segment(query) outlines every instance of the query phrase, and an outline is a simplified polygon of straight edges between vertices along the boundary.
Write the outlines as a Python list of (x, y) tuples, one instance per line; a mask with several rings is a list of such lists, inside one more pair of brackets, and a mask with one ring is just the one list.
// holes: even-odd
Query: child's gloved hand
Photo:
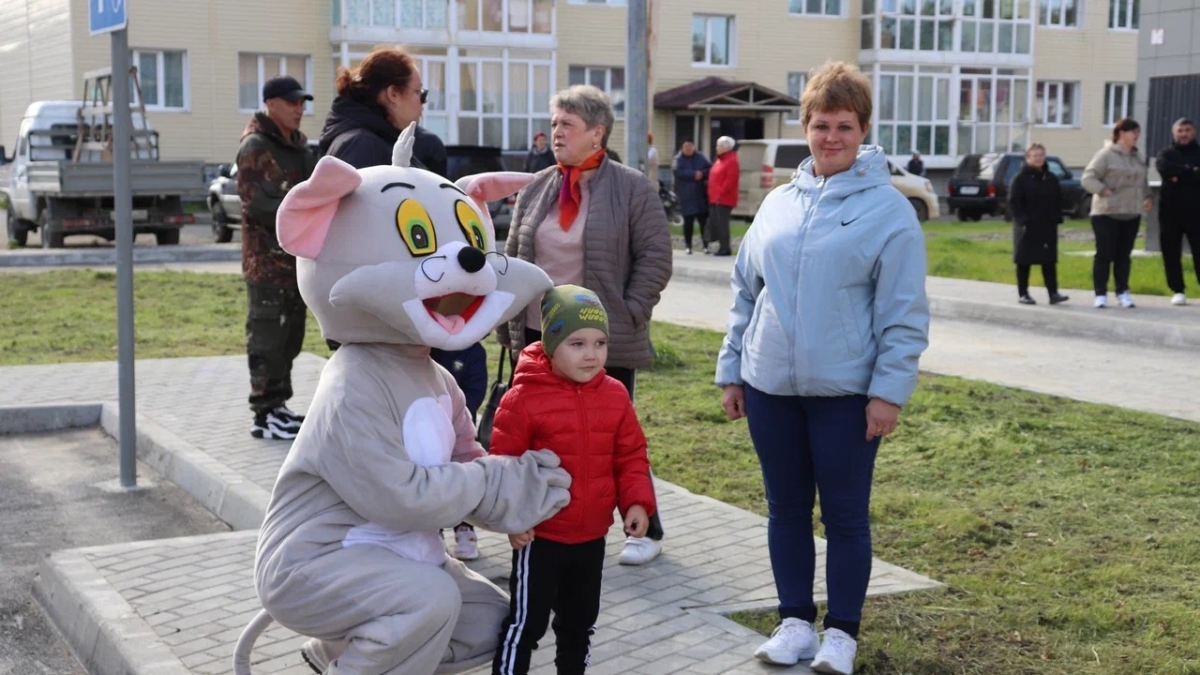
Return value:
[(649, 518), (644, 508), (639, 505), (633, 505), (628, 509), (624, 519), (624, 530), (626, 535), (639, 538), (644, 537), (648, 531), (649, 523)]
[(533, 529), (532, 529), (524, 533), (508, 535), (511, 547), (515, 550), (519, 550), (533, 541), (535, 537)]

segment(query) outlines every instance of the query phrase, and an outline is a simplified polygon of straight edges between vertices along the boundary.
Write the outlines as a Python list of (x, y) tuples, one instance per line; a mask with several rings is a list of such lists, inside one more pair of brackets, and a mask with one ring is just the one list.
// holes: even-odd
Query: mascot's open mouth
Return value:
[(448, 333), (453, 335), (459, 333), (465, 326), (484, 302), (485, 297), (461, 293), (453, 293), (447, 295), (427, 298), (422, 301), (430, 316)]

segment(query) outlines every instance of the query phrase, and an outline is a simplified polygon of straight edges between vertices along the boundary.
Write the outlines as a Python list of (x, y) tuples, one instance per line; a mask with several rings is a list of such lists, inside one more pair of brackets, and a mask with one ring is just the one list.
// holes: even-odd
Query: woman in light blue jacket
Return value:
[[(891, 184), (887, 160), (880, 147), (860, 145), (868, 133), (872, 107), (870, 82), (854, 66), (829, 62), (814, 72), (801, 100), (801, 115), (813, 156), (802, 164), (793, 181), (767, 195), (741, 245), (732, 279), (735, 296), (717, 366), (716, 383), (723, 388), (723, 405), (731, 420), (745, 416), (762, 469), (769, 511), (767, 540), (780, 603), (781, 624), (755, 655), (763, 661), (785, 665), (812, 658), (816, 672), (851, 674), (872, 559), (868, 506), (875, 458), (881, 438), (895, 430), (900, 409), (907, 403), (917, 383), (919, 357), (927, 345), (929, 318), (925, 289), (926, 257), (923, 232), (909, 203)], [(815, 568), (812, 510), (819, 492), (828, 543), (827, 565), (828, 610), (824, 619), (824, 639), (818, 642), (813, 587)]]

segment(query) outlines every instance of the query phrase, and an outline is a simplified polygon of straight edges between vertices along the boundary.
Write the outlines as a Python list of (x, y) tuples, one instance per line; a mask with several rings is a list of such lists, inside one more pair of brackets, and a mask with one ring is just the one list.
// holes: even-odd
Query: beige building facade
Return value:
[[(721, 134), (745, 138), (802, 138), (796, 105), (809, 71), (829, 58), (857, 63), (873, 80), (876, 96), (872, 139), (898, 158), (920, 150), (930, 168), (950, 168), (966, 153), (1022, 148), (1029, 141), (1040, 141), (1071, 166), (1082, 166), (1107, 136), (1106, 125), (1133, 111), (1138, 0), (651, 0), (651, 92), (657, 106), (651, 123), (661, 164), (666, 164), (684, 138), (693, 138), (708, 152)], [(140, 73), (142, 95), (165, 158), (199, 158), (214, 164), (232, 161), (244, 123), (258, 106), (262, 81), (277, 73), (293, 74), (316, 96), (301, 129), (315, 139), (331, 100), (336, 68), (355, 65), (376, 44), (404, 44), (416, 55), (430, 94), (423, 123), (450, 144), (477, 144), (524, 150), (535, 132), (549, 129), (548, 99), (555, 90), (582, 81), (609, 90), (619, 111), (610, 147), (624, 151), (626, 0), (329, 0), (309, 2), (208, 0), (202, 3), (142, 0), (129, 7), (129, 44)], [(109, 64), (109, 37), (87, 35), (87, 0), (0, 0), (0, 143), (12, 143), (24, 109), (31, 101), (80, 98), (84, 73)]]

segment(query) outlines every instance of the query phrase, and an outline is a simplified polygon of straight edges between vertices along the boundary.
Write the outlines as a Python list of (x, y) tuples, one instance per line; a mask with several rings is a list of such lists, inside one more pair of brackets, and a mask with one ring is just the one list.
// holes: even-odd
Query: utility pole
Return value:
[(625, 155), (627, 165), (646, 171), (647, 138), (649, 109), (648, 54), (648, 0), (628, 0), (626, 85), (625, 128), (626, 132)]

